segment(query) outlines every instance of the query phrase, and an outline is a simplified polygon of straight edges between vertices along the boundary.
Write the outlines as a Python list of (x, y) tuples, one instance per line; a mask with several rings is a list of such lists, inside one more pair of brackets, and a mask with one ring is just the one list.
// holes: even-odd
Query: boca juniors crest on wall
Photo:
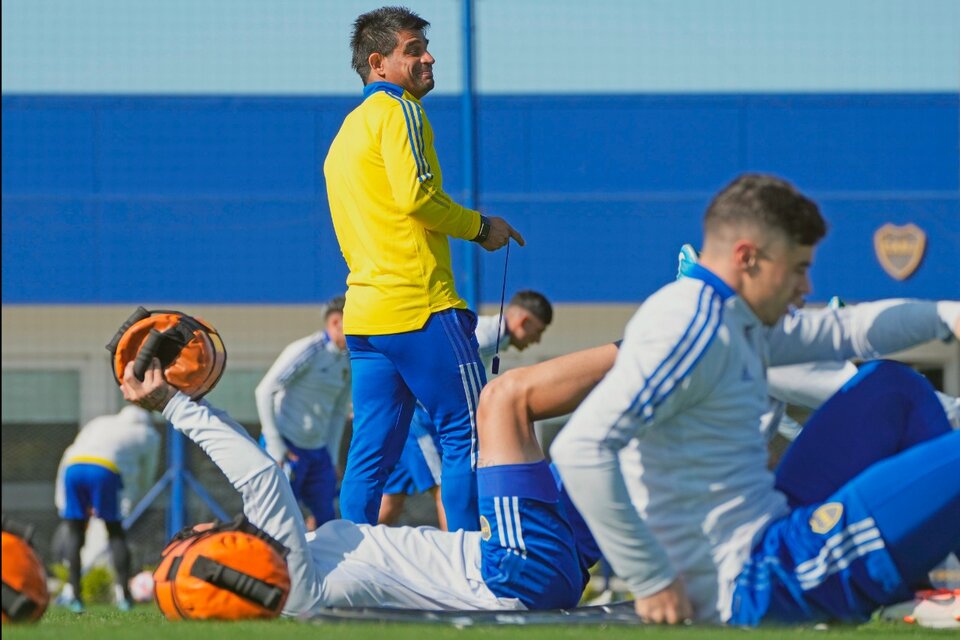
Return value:
[(892, 277), (897, 280), (903, 280), (912, 275), (921, 263), (926, 247), (926, 236), (924, 231), (913, 223), (901, 226), (888, 223), (877, 229), (874, 235), (874, 246), (876, 255), (883, 269)]

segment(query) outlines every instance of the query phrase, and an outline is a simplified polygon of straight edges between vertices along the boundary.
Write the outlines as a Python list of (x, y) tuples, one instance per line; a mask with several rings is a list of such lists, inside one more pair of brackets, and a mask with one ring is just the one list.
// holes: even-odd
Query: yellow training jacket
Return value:
[(395, 84), (380, 82), (365, 86), (365, 100), (346, 117), (329, 150), (324, 165), (327, 194), (335, 231), (349, 270), (343, 328), (349, 335), (381, 335), (418, 330), (425, 324), (430, 314), (448, 308), (463, 308), (467, 306), (455, 290), (448, 240), (448, 236), (470, 240), (479, 233), (481, 215), (454, 202), (443, 191), (440, 167), (433, 144), (433, 131), (418, 100)]

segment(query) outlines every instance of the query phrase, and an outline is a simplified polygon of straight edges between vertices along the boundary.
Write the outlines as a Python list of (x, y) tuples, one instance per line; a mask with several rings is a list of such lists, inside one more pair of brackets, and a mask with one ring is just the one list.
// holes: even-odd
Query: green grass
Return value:
[(586, 627), (564, 626), (504, 627), (477, 627), (462, 629), (437, 625), (358, 623), (325, 623), (320, 625), (287, 620), (248, 622), (167, 622), (153, 605), (141, 605), (128, 613), (121, 613), (110, 606), (91, 606), (87, 613), (78, 616), (53, 605), (40, 622), (33, 625), (4, 625), (3, 640), (104, 640), (132, 638), (136, 640), (216, 640), (232, 638), (252, 638), (258, 640), (422, 640), (561, 640), (585, 638), (611, 640), (632, 640), (638, 638), (662, 638), (706, 640), (740, 639), (745, 640), (810, 638), (871, 640), (875, 638), (958, 638), (956, 631), (940, 631), (877, 621), (859, 627), (835, 626), (823, 631), (811, 628), (742, 629), (710, 627), (665, 628), (661, 627)]

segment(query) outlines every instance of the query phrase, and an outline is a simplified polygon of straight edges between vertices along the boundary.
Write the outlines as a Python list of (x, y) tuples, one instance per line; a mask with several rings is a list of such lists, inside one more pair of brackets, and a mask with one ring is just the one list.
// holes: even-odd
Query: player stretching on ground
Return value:
[(481, 532), (446, 532), (426, 527), (416, 528), (356, 524), (345, 520), (334, 520), (308, 534), (299, 508), (281, 468), (226, 414), (203, 401), (195, 402), (165, 382), (158, 360), (154, 360), (142, 383), (135, 378), (131, 362), (121, 387), (125, 398), (146, 408), (159, 410), (174, 427), (198, 444), (242, 495), (246, 518), (291, 550), (287, 558), (292, 587), (283, 613), (297, 617), (317, 612), (324, 607), (374, 606), (425, 609), (550, 609), (576, 606), (586, 579), (577, 550), (573, 532), (565, 516), (557, 485), (528, 423), (517, 424), (493, 421), (478, 426), (481, 467), (478, 471)]
[[(817, 206), (781, 179), (747, 174), (736, 180), (712, 201), (705, 218), (705, 243), (701, 262), (691, 274), (651, 295), (631, 321), (613, 369), (581, 406), (551, 448), (568, 489), (617, 574), (625, 579), (635, 594), (637, 614), (653, 622), (677, 622), (686, 618), (754, 625), (762, 620), (797, 621), (824, 619), (861, 620), (877, 607), (909, 598), (930, 569), (945, 558), (960, 538), (960, 433), (952, 432), (932, 388), (894, 363), (880, 363), (857, 377), (819, 411), (824, 428), (806, 427), (782, 466), (798, 472), (769, 473), (760, 419), (767, 405), (767, 365), (875, 356), (960, 330), (960, 303), (888, 301), (832, 311), (783, 317), (789, 306), (811, 290), (807, 274), (815, 245), (826, 232)], [(634, 481), (644, 509), (632, 508), (618, 453), (637, 437), (642, 471)], [(839, 433), (862, 428), (859, 451), (835, 451), (815, 434)], [(789, 464), (789, 457), (813, 450), (824, 453), (800, 468)]]

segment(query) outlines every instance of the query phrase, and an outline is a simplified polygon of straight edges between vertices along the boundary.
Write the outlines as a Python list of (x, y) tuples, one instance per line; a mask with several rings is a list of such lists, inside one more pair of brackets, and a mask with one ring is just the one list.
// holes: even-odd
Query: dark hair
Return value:
[(324, 318), (325, 320), (330, 317), (333, 313), (343, 313), (345, 302), (345, 296), (337, 296), (332, 298), (327, 302), (324, 314)]
[(552, 323), (553, 313), (552, 305), (545, 296), (538, 292), (530, 290), (523, 290), (516, 293), (510, 300), (509, 305), (521, 307), (531, 313), (546, 325)]
[(370, 74), (369, 56), (375, 52), (386, 56), (396, 48), (398, 41), (398, 36), (401, 31), (425, 31), (431, 24), (406, 7), (394, 6), (386, 6), (360, 15), (354, 22), (353, 34), (351, 38), (352, 58), (352, 65), (365, 84)]
[(738, 177), (714, 197), (704, 216), (704, 231), (706, 235), (719, 231), (722, 227), (743, 224), (753, 224), (761, 228), (779, 231), (794, 243), (812, 246), (825, 236), (828, 227), (815, 203), (802, 194), (789, 182), (773, 176), (761, 174), (744, 174)]

